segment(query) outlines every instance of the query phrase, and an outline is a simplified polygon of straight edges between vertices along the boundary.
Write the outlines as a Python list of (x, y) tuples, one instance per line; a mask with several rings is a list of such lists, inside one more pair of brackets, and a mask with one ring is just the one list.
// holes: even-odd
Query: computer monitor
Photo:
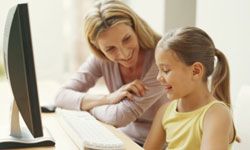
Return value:
[[(31, 36), (28, 7), (28, 4), (18, 4), (9, 10), (6, 22), (4, 33), (4, 53), (5, 67), (6, 73), (12, 89), (14, 99), (13, 102), (11, 118), (11, 125), (10, 134), (0, 140), (0, 149), (13, 148), (29, 147), (44, 146), (51, 146), (55, 145), (53, 138), (46, 132), (45, 134), (42, 125), (39, 102), (36, 79), (32, 45)], [(27, 127), (25, 128), (21, 128), (19, 122), (19, 111)]]

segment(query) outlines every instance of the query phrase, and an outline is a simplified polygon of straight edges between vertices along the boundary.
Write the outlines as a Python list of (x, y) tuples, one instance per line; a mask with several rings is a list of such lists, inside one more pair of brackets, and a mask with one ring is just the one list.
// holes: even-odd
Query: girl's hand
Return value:
[(122, 86), (121, 88), (116, 91), (110, 94), (105, 96), (105, 99), (111, 104), (115, 104), (119, 102), (125, 98), (128, 98), (129, 100), (133, 100), (133, 97), (134, 95), (139, 96), (144, 96), (146, 90), (148, 90), (148, 88), (142, 81), (138, 80), (135, 80), (132, 82)]

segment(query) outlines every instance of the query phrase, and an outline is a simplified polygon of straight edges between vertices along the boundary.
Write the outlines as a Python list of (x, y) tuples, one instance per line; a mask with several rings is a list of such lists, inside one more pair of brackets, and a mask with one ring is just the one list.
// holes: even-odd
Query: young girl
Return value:
[[(157, 46), (155, 55), (156, 61), (159, 71), (157, 78), (165, 88), (167, 93), (167, 97), (172, 101), (162, 106), (157, 113), (144, 146), (145, 149), (150, 149), (154, 150), (161, 149), (166, 141), (168, 150), (225, 150), (230, 148), (236, 136), (236, 135), (230, 110), (231, 105), (230, 101), (229, 78), (229, 69), (227, 61), (223, 53), (216, 48), (211, 38), (201, 29), (194, 27), (184, 27), (169, 33), (160, 40)], [(212, 75), (211, 87), (208, 87), (208, 77)], [(217, 63), (214, 66), (215, 58)]]

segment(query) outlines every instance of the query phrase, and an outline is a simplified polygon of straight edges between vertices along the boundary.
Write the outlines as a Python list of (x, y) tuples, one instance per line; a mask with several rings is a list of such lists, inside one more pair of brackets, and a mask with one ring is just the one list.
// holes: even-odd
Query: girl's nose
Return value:
[(160, 83), (164, 83), (164, 77), (160, 74), (162, 73), (158, 73), (157, 78), (157, 79)]

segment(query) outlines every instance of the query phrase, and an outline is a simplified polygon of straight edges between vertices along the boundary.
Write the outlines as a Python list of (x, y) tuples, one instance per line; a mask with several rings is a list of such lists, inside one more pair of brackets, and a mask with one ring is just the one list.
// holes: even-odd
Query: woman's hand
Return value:
[(144, 96), (147, 89), (149, 88), (140, 80), (135, 80), (132, 82), (122, 86), (121, 88), (116, 91), (108, 95), (106, 95), (105, 99), (107, 99), (110, 103), (111, 104), (115, 104), (124, 99), (124, 98), (128, 98), (129, 100), (133, 100), (133, 97), (134, 95), (139, 96)]
[(148, 90), (148, 87), (145, 86), (142, 81), (138, 80), (135, 80), (132, 82), (122, 86), (121, 88), (116, 91), (110, 94), (106, 95), (96, 95), (86, 94), (81, 102), (80, 107), (81, 110), (83, 110), (87, 111), (93, 108), (93, 107), (110, 104), (115, 104), (126, 98), (129, 100), (133, 100), (133, 96), (135, 95), (138, 96), (142, 96), (144, 95), (146, 90)]

